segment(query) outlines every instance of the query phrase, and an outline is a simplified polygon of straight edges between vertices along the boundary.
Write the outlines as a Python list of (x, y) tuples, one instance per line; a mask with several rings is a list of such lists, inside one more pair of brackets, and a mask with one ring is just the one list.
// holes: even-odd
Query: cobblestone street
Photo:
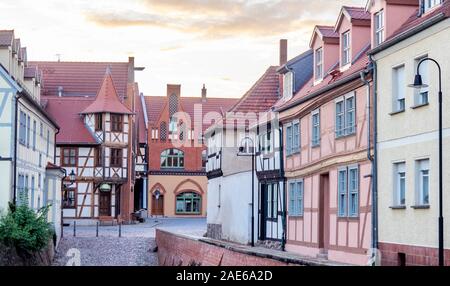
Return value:
[(188, 234), (198, 236), (202, 236), (206, 231), (206, 219), (157, 219), (149, 218), (145, 223), (133, 225), (123, 225), (121, 231), (121, 237), (119, 237), (119, 226), (105, 226), (99, 227), (99, 237), (96, 237), (96, 226), (77, 226), (76, 231), (76, 237), (73, 236), (73, 223), (64, 229), (64, 237), (61, 241), (57, 250), (54, 262), (55, 266), (75, 265), (86, 266), (158, 266), (157, 253), (152, 252), (155, 246), (155, 229), (158, 228), (182, 234)]

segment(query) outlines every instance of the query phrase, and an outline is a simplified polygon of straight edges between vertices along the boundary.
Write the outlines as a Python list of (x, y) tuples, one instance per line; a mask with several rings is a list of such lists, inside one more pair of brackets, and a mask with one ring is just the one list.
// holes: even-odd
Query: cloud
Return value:
[(169, 29), (189, 33), (197, 34), (205, 38), (224, 38), (232, 36), (255, 36), (260, 37), (277, 35), (303, 29), (310, 29), (316, 24), (321, 24), (325, 21), (329, 23), (329, 16), (337, 17), (339, 7), (343, 4), (358, 4), (360, 0), (337, 1), (323, 0), (310, 1), (306, 0), (281, 0), (275, 1), (263, 0), (218, 0), (214, 1), (200, 0), (137, 0), (141, 6), (142, 10), (121, 10), (111, 11), (103, 10), (85, 11), (85, 16), (88, 21), (107, 27), (119, 27), (144, 26)]

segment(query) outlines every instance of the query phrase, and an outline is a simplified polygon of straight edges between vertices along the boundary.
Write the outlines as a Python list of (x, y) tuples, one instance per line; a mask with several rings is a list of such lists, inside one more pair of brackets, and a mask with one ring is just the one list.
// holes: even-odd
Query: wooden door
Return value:
[(320, 186), (319, 209), (319, 248), (324, 250), (328, 250), (329, 246), (329, 174), (324, 174), (320, 176)]
[(99, 205), (99, 216), (111, 216), (111, 193), (109, 192), (100, 192)]
[(164, 195), (160, 195), (158, 199), (159, 200), (157, 200), (155, 195), (152, 195), (152, 203), (151, 214), (154, 215), (164, 215)]
[(260, 222), (259, 229), (259, 239), (262, 240), (266, 240), (267, 220), (267, 204), (268, 206), (267, 197), (267, 184), (261, 184), (260, 187), (260, 208), (259, 213), (260, 217), (259, 222)]

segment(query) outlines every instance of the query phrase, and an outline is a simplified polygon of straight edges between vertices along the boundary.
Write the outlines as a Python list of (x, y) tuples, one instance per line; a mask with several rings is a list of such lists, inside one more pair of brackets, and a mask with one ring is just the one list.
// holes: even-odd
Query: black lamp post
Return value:
[[(252, 201), (251, 206), (252, 204), (251, 225), (251, 246), (253, 247), (255, 246), (254, 237), (254, 226), (255, 222), (254, 215), (254, 183), (255, 163), (255, 150), (254, 141), (253, 139), (249, 137), (245, 137), (242, 142), (246, 141), (250, 141), (251, 142), (252, 150), (251, 154), (252, 160)], [(247, 151), (244, 144), (244, 146), (239, 146), (239, 152), (236, 156), (250, 156)]]
[[(61, 205), (61, 239), (63, 236), (63, 229), (64, 225), (63, 218), (64, 198), (64, 194), (66, 187), (69, 187), (75, 183), (76, 179), (76, 175), (73, 169), (69, 175), (70, 176), (67, 176), (67, 172), (66, 169), (62, 168), (63, 173), (64, 171), (64, 176), (61, 182), (61, 191), (62, 195), (61, 200), (62, 204)], [(67, 185), (66, 186), (65, 181), (67, 177), (69, 178), (69, 184)]]
[(439, 266), (444, 266), (444, 229), (443, 206), (443, 118), (442, 120), (443, 111), (442, 100), (443, 102), (442, 87), (442, 73), (441, 68), (439, 64), (436, 60), (427, 57), (420, 61), (417, 67), (417, 73), (415, 77), (414, 84), (408, 86), (418, 89), (429, 86), (424, 84), (422, 78), (420, 74), (420, 67), (423, 62), (428, 61), (434, 62), (437, 66), (439, 71), (439, 128)]

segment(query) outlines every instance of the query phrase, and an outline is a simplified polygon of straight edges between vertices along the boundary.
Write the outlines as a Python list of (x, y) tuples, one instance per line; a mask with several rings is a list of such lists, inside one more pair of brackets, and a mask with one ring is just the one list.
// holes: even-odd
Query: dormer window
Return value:
[(315, 79), (317, 80), (321, 80), (323, 77), (323, 50), (322, 48), (318, 48), (315, 52)]
[(442, 0), (424, 0), (424, 10), (425, 14), (427, 12), (438, 5), (442, 3)]
[(350, 31), (348, 31), (342, 34), (342, 62), (341, 66), (345, 66), (349, 64), (350, 64), (351, 60), (350, 41)]
[(101, 115), (100, 113), (95, 115), (95, 131), (102, 131), (103, 129), (103, 118), (102, 113)]
[(374, 42), (375, 46), (377, 46), (381, 44), (384, 40), (384, 10), (380, 10), (379, 12), (374, 15)]
[(293, 93), (293, 73), (291, 72), (287, 72), (289, 73), (284, 74), (283, 79), (283, 96), (285, 100), (289, 100), (292, 97)]

